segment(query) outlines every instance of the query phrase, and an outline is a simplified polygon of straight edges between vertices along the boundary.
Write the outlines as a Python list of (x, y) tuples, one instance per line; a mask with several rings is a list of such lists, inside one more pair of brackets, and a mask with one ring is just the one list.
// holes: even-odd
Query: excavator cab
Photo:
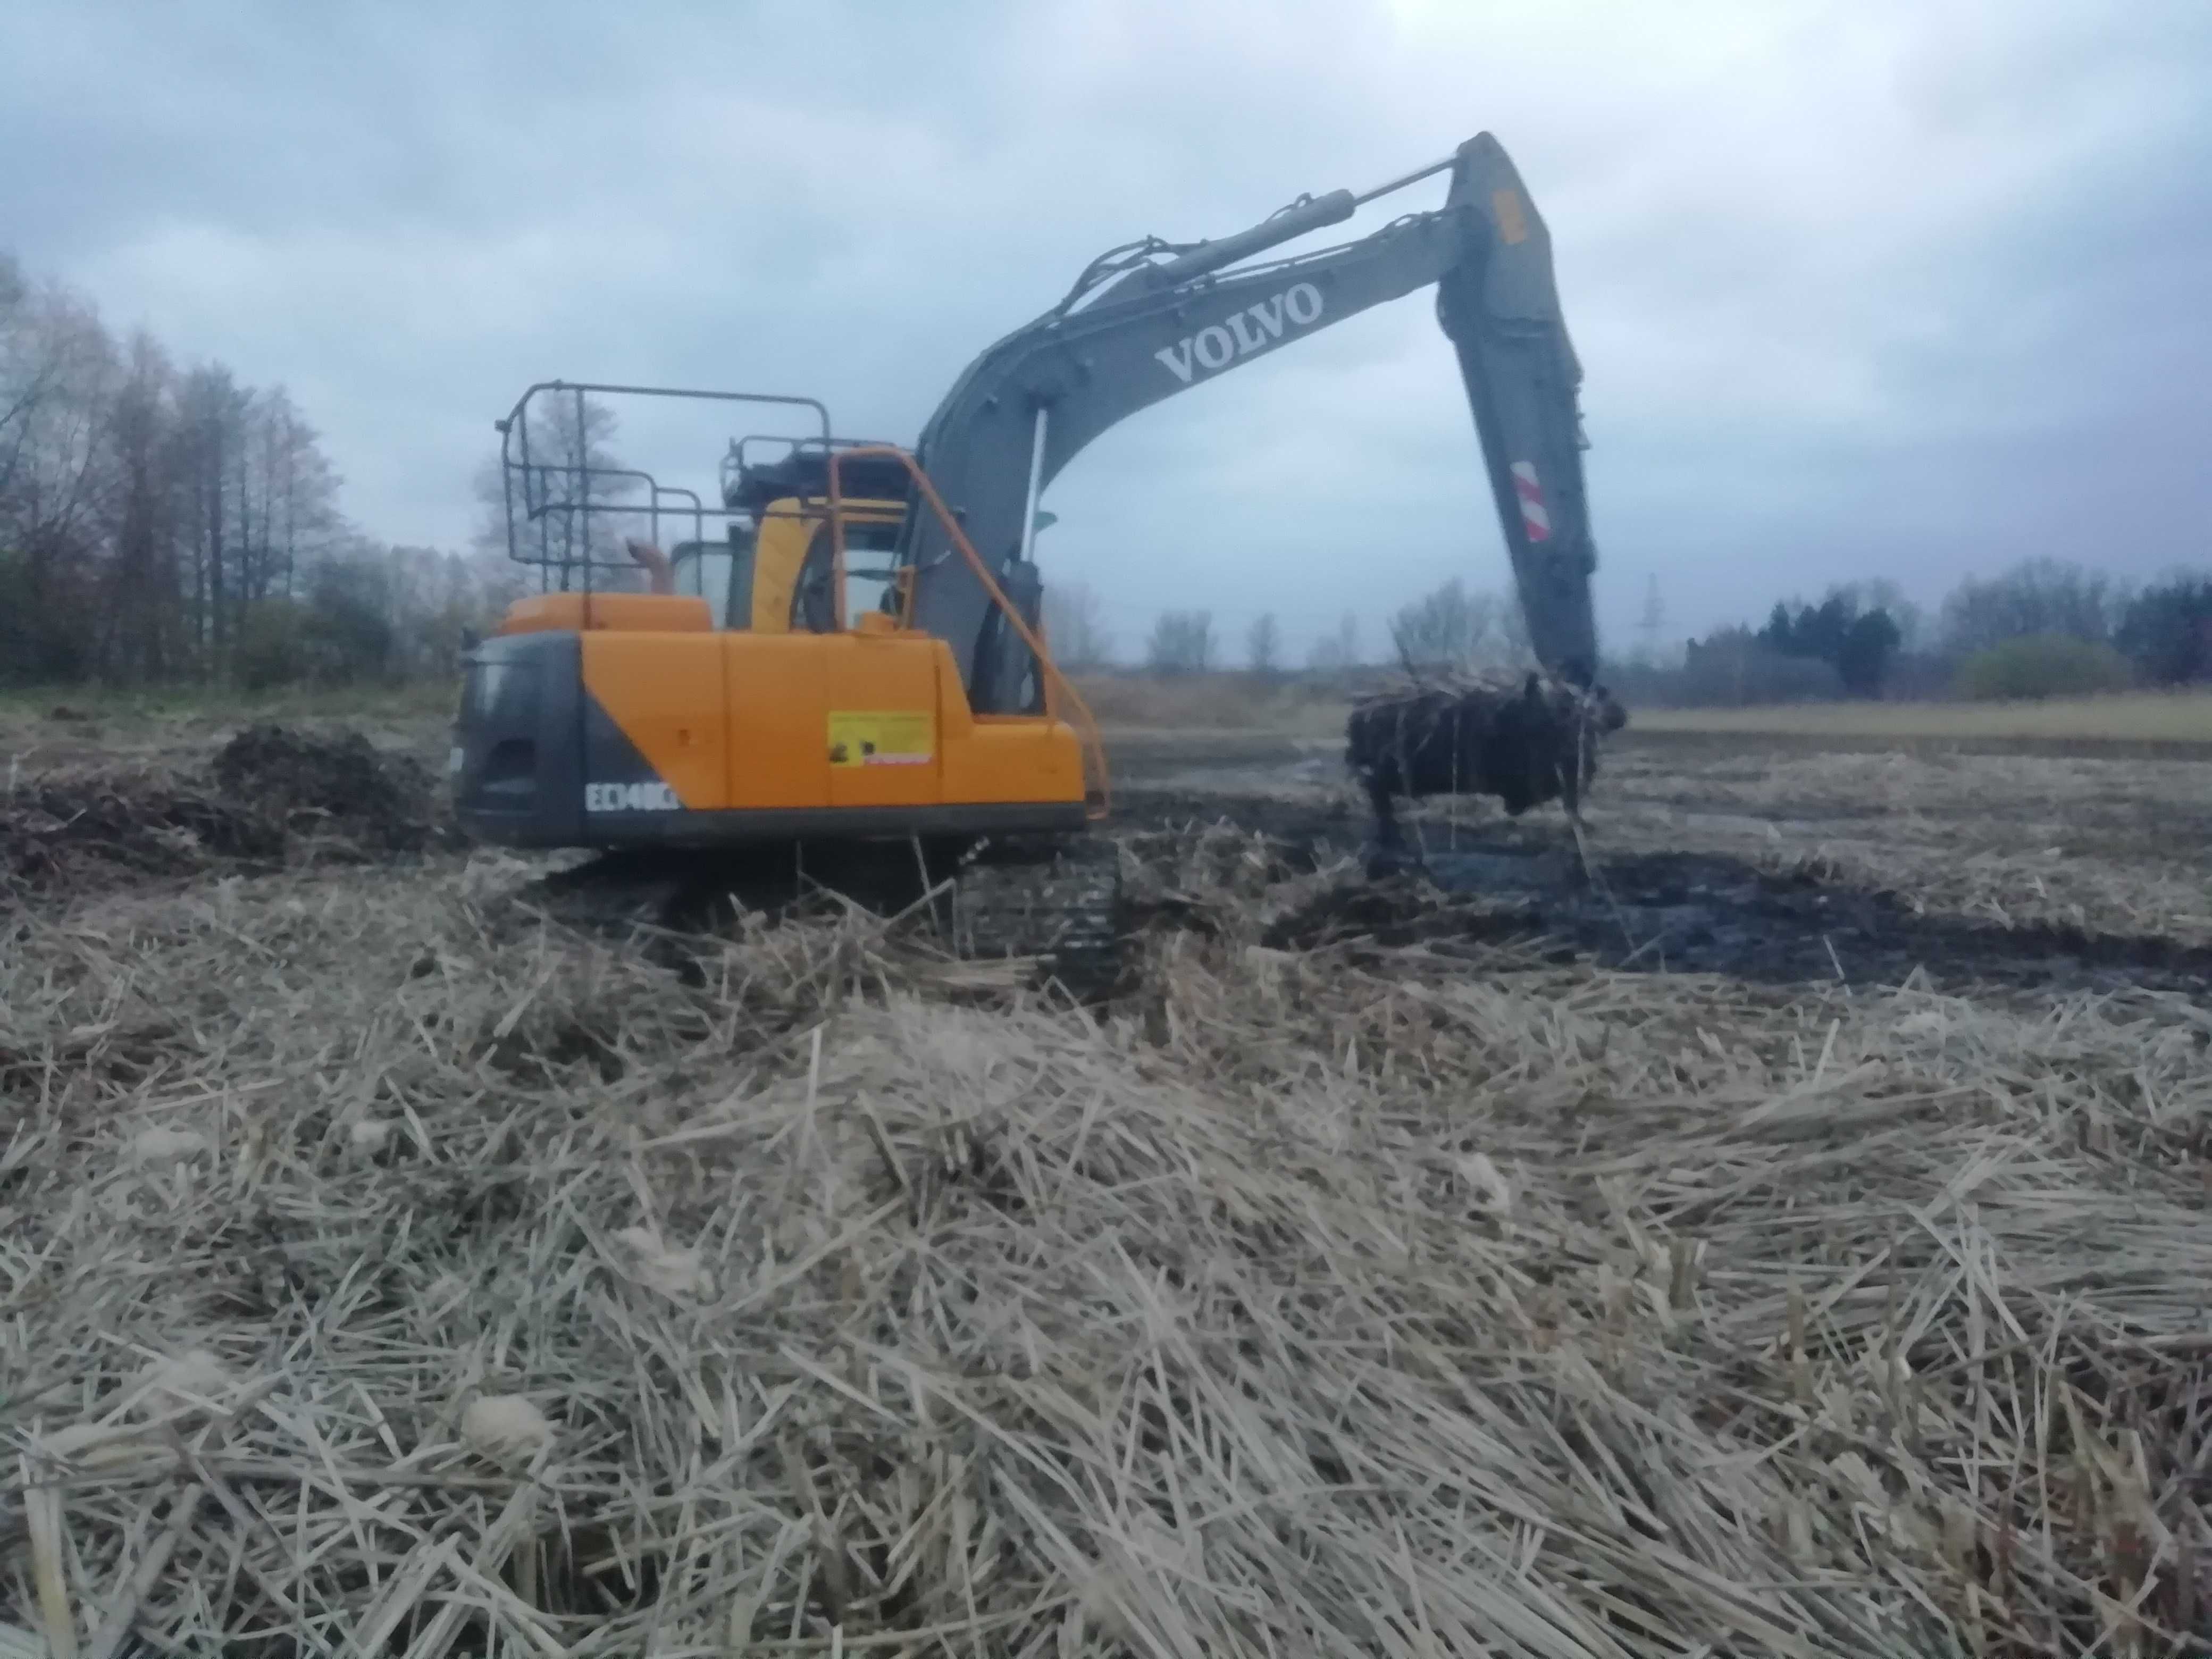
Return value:
[(838, 537), (826, 499), (787, 497), (770, 503), (753, 524), (732, 522), (725, 541), (679, 543), (671, 555), (675, 591), (707, 599), (716, 627), (769, 634), (839, 632), (866, 611), (887, 609), (881, 601), (895, 580), (890, 561), (906, 508), (896, 501), (862, 499), (841, 501), (836, 514), (844, 533)]
[[(908, 507), (908, 482), (902, 466), (869, 456), (841, 464), (838, 501), (830, 500), (829, 455), (833, 449), (856, 450), (856, 446), (752, 436), (733, 440), (721, 465), (721, 495), (730, 518), (722, 541), (681, 543), (671, 554), (677, 592), (706, 597), (718, 627), (769, 634), (839, 632), (866, 610), (877, 609), (892, 581), (891, 562)], [(763, 457), (760, 449), (781, 442), (785, 452)]]

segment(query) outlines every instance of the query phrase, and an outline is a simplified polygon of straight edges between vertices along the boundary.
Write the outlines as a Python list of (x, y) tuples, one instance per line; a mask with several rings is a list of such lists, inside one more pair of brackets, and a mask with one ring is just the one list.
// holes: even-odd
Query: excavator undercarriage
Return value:
[(560, 925), (612, 939), (645, 932), (681, 937), (720, 934), (742, 911), (773, 919), (849, 905), (908, 928), (919, 943), (963, 960), (1020, 963), (1029, 981), (1090, 1004), (1112, 996), (1124, 976), (1122, 872), (1117, 845), (1103, 836), (1069, 838), (1005, 836), (976, 841), (829, 842), (730, 851), (628, 849), (605, 853), (531, 883), (517, 896)]

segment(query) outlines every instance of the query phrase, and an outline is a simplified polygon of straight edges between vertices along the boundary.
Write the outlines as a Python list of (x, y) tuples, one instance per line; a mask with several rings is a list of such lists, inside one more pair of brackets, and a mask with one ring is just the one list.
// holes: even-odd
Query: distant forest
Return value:
[[(2212, 570), (2183, 571), (2136, 586), (2069, 562), (2031, 559), (1991, 577), (1961, 582), (1931, 618), (1886, 581), (1837, 586), (1817, 601), (1778, 600), (1765, 617), (1671, 645), (1656, 583), (1648, 596), (1638, 642), (1608, 653), (1603, 675), (1609, 687), (1645, 704), (1739, 705), (1852, 698), (2030, 698), (2212, 683)], [(1431, 672), (1460, 667), (1518, 667), (1534, 663), (1518, 604), (1453, 580), (1396, 612), (1382, 639), (1363, 651), (1358, 618), (1348, 615), (1308, 647), (1304, 672), (1327, 677), (1364, 666)], [(1275, 617), (1264, 615), (1249, 627), (1241, 664), (1217, 635), (1211, 612), (1185, 610), (1161, 614), (1137, 659), (1144, 672), (1166, 677), (1241, 668), (1261, 678), (1292, 675)], [(1096, 598), (1079, 585), (1048, 595), (1048, 619), (1060, 655), (1073, 667), (1106, 668), (1116, 661)]]
[(338, 507), (340, 480), (316, 431), (283, 387), (251, 388), (220, 362), (181, 366), (146, 332), (117, 339), (86, 299), (58, 284), (33, 283), (14, 258), (0, 253), (0, 684), (101, 683), (128, 686), (221, 681), (247, 685), (397, 678), (455, 672), (464, 636), (517, 585), (505, 560), (381, 543), (349, 524)]

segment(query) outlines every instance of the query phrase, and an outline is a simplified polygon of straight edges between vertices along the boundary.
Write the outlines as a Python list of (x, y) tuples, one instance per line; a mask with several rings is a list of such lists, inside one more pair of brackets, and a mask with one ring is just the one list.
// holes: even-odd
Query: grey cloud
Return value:
[[(1656, 572), (1677, 633), (1760, 611), (1781, 592), (1880, 574), (1929, 601), (1960, 574), (2049, 551), (2137, 574), (2209, 556), (2212, 333), (2212, 12), (2194, 3), (1821, 5), (1719, 0), (1679, 5), (1015, 4), (778, 7), (149, 7), (21, 0), (0, 18), (0, 155), (40, 157), (0, 185), (0, 240), (177, 348), (289, 386), (327, 435), (358, 521), (393, 539), (465, 542), (492, 417), (529, 381), (552, 374), (816, 392), (852, 430), (907, 441), (969, 356), (1054, 299), (1093, 252), (1137, 234), (1219, 235), (1307, 191), (1378, 182), (1487, 127), (1516, 155), (1553, 229), (1585, 385), (1605, 625), (1623, 640)], [(1351, 607), (1370, 620), (1453, 573), (1498, 582), (1504, 563), (1467, 413), (1426, 296), (1414, 296), (1168, 404), (1107, 435), (1054, 486), (1048, 557), (1100, 590), (1126, 642), (1165, 604), (1211, 605), (1231, 635), (1261, 608), (1279, 611), (1294, 644)], [(625, 430), (634, 458), (706, 480), (724, 435), (714, 426), (652, 416)]]

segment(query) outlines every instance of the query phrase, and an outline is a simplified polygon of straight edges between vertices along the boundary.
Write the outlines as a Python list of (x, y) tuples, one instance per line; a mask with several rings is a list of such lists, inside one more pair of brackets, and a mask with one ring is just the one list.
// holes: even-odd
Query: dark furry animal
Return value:
[(1376, 817), (1377, 865), (1389, 868), (1406, 859), (1406, 845), (1395, 800), (1446, 794), (1488, 794), (1497, 796), (1510, 817), (1557, 799), (1573, 814), (1595, 773), (1597, 738), (1625, 726), (1626, 714), (1601, 686), (1585, 695), (1569, 684), (1532, 672), (1516, 690), (1509, 683), (1483, 682), (1416, 687), (1370, 698), (1355, 708), (1347, 723), (1346, 763), (1366, 790)]

